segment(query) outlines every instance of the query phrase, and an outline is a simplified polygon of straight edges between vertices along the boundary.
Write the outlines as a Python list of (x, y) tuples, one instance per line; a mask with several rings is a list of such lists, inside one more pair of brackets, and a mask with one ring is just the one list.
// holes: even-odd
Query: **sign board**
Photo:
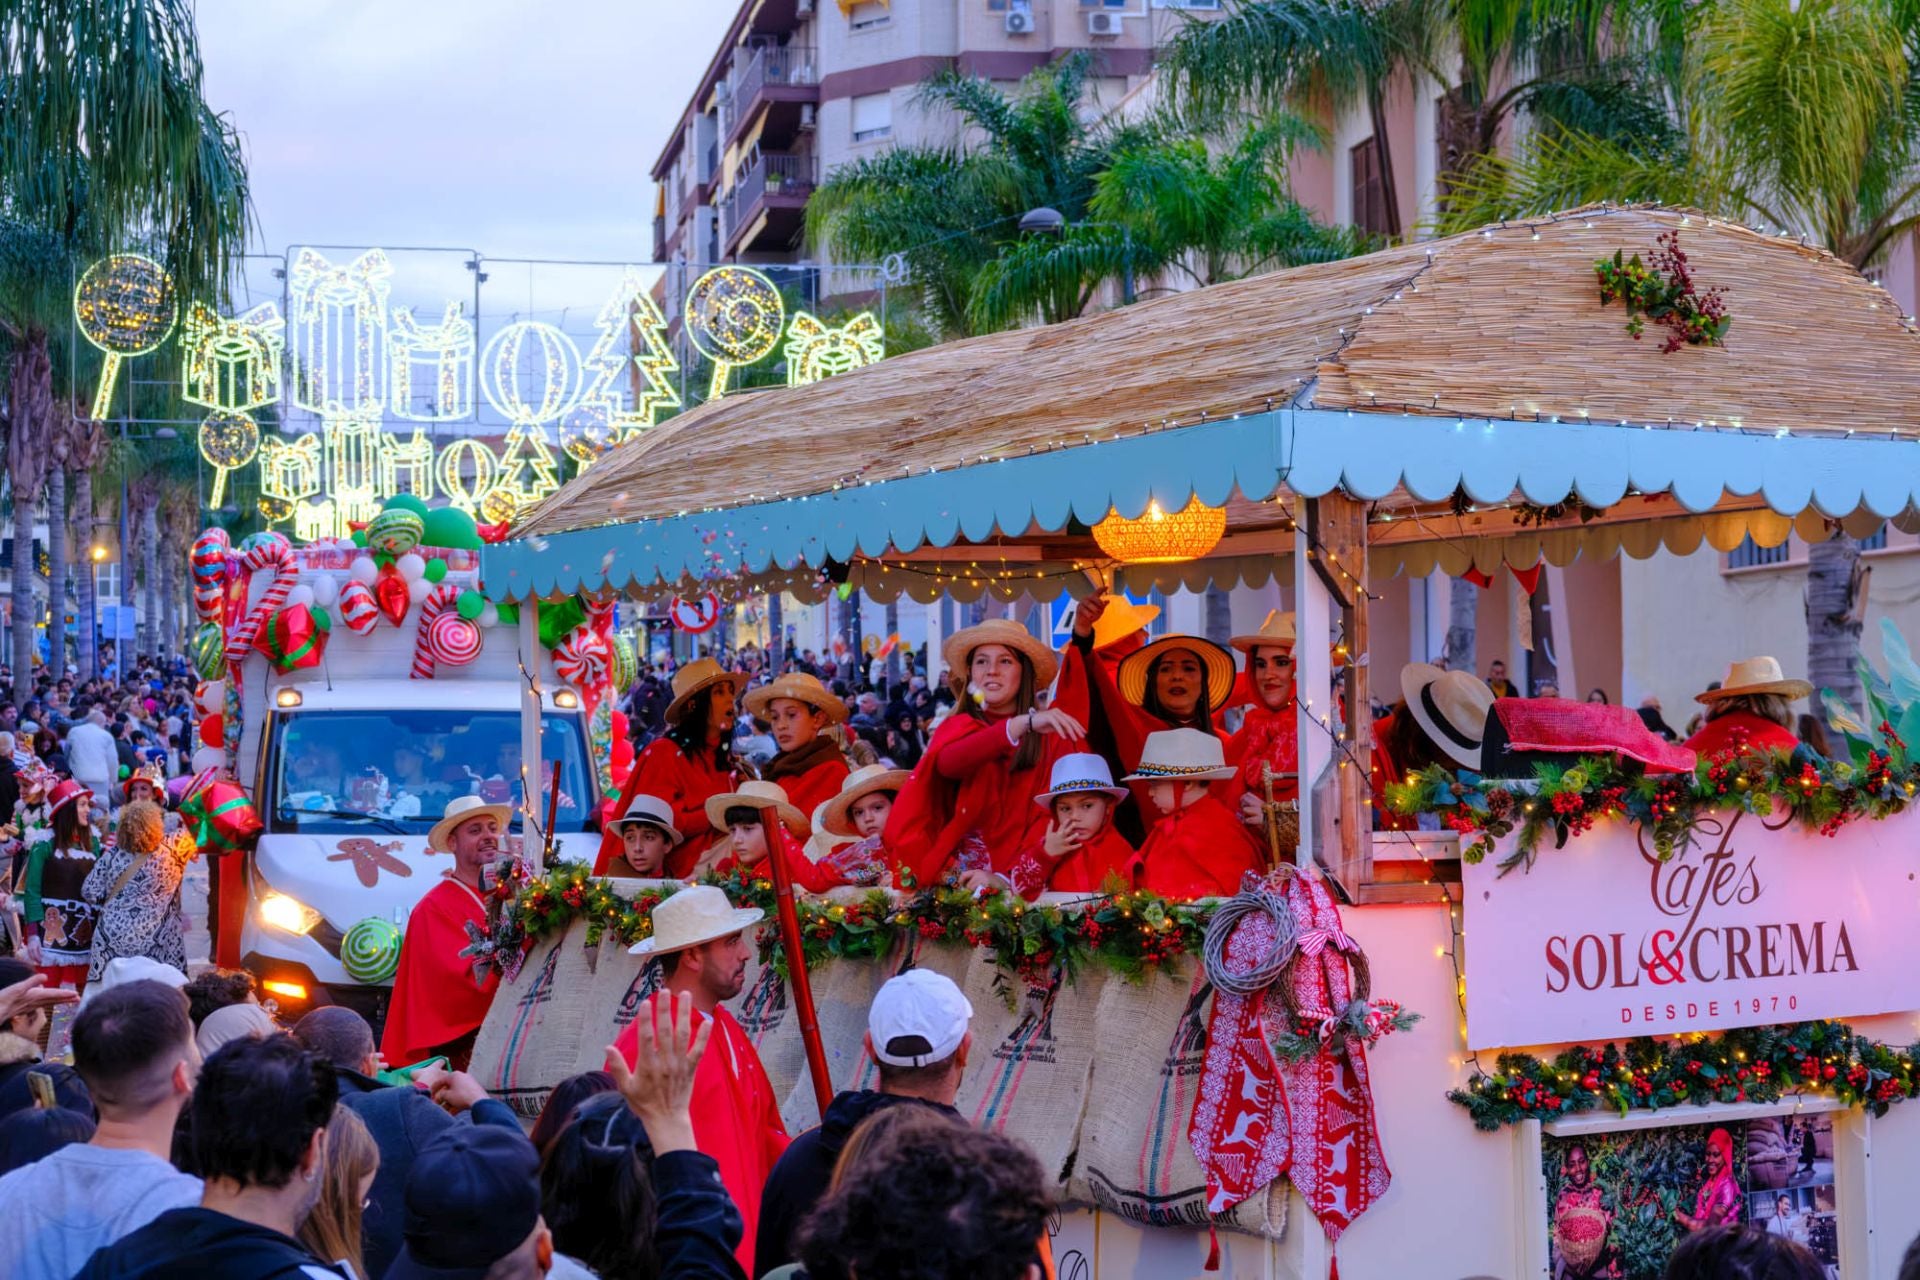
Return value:
[(1512, 851), (1507, 840), (1481, 863), (1464, 866), (1468, 1042), (1473, 1049), (1554, 1044), (1920, 1010), (1920, 931), (1913, 927), (1920, 899), (1920, 814), (1851, 823), (1829, 838), (1793, 826), (1773, 827), (1758, 816), (1729, 812), (1704, 818), (1687, 849), (1662, 862), (1635, 823), (1610, 819), (1557, 849), (1541, 848), (1531, 868), (1500, 875), (1497, 863)]

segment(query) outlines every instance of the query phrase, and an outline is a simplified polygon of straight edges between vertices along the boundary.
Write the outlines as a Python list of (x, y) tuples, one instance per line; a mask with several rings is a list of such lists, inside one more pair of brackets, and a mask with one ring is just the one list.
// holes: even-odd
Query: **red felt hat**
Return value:
[(48, 796), (48, 812), (50, 817), (69, 804), (83, 797), (92, 800), (93, 792), (71, 778), (63, 780), (56, 784)]

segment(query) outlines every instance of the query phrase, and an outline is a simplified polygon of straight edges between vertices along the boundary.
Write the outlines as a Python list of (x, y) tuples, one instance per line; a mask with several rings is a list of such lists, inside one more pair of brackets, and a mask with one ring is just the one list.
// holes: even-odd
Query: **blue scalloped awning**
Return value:
[(1791, 517), (1810, 507), (1837, 518), (1863, 508), (1884, 519), (1920, 503), (1920, 443), (1865, 436), (1780, 436), (1721, 429), (1643, 428), (1585, 422), (1456, 421), (1429, 416), (1319, 410), (1277, 410), (798, 498), (508, 541), (483, 551), (485, 593), (499, 601), (583, 591), (652, 592), (668, 586), (794, 570), (869, 556), (1060, 529), (1073, 517), (1090, 525), (1113, 511), (1136, 516), (1152, 501), (1177, 511), (1193, 497), (1215, 506), (1234, 495), (1263, 500), (1282, 488), (1313, 498), (1342, 487), (1359, 498), (1383, 500), (1403, 485), (1419, 501), (1442, 501), (1462, 485), (1476, 503), (1504, 503), (1516, 490), (1528, 501), (1548, 506), (1576, 495), (1591, 506), (1609, 506), (1630, 493), (1670, 493), (1690, 511), (1707, 511), (1724, 497), (1763, 496), (1770, 508)]

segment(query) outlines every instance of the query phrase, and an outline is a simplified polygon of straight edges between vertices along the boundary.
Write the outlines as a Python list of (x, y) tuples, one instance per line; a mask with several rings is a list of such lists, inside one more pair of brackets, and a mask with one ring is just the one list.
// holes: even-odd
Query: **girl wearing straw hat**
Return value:
[[(840, 883), (831, 867), (810, 860), (803, 847), (812, 830), (806, 816), (791, 804), (784, 789), (775, 783), (748, 779), (737, 791), (708, 798), (706, 809), (709, 825), (726, 837), (711, 848), (698, 873), (722, 878), (742, 873), (765, 877), (768, 857), (779, 856), (795, 888), (812, 893), (822, 893)], [(766, 820), (770, 812), (777, 819), (770, 828)]]
[(832, 728), (849, 719), (846, 704), (813, 675), (792, 672), (747, 692), (743, 702), (748, 713), (769, 725), (778, 751), (762, 772), (764, 779), (781, 785), (795, 807), (805, 814), (812, 814), (839, 791), (850, 770)]
[(1144, 784), (1161, 817), (1133, 861), (1136, 887), (1179, 900), (1238, 893), (1243, 873), (1257, 869), (1257, 845), (1237, 816), (1209, 792), (1209, 784), (1234, 777), (1236, 771), (1226, 764), (1218, 736), (1186, 728), (1154, 732), (1146, 741), (1138, 770), (1126, 781)]
[[(667, 732), (643, 749), (610, 813), (624, 816), (641, 793), (665, 799), (673, 811), (673, 826), (687, 836), (668, 856), (666, 871), (671, 878), (686, 878), (714, 839), (704, 815), (707, 798), (732, 790), (735, 778), (731, 749), (734, 704), (745, 679), (738, 673), (726, 670), (711, 658), (700, 658), (681, 667), (672, 680), (674, 696), (665, 713)], [(604, 876), (624, 855), (624, 840), (608, 822), (593, 873)]]
[(831, 885), (877, 886), (887, 878), (889, 864), (883, 834), (896, 797), (910, 775), (909, 771), (874, 764), (852, 771), (839, 794), (816, 811), (818, 828), (829, 837), (848, 840), (820, 857), (816, 866), (833, 877)]
[(926, 751), (899, 794), (885, 829), (886, 844), (900, 884), (928, 885), (957, 870), (961, 883), (976, 890), (1001, 883), (1020, 852), (1038, 840), (1047, 815), (1031, 802), (1056, 758), (1073, 750), (1085, 737), (1086, 683), (1083, 675), (1063, 674), (1049, 707), (1039, 709), (1039, 693), (1061, 672), (1055, 652), (1010, 619), (993, 619), (955, 632), (943, 644), (943, 654), (957, 701), (956, 710), (937, 725)]
[(1254, 700), (1240, 728), (1227, 745), (1227, 759), (1239, 762), (1231, 806), (1245, 824), (1262, 825), (1267, 773), (1271, 770), (1273, 799), (1288, 802), (1298, 798), (1298, 735), (1294, 667), (1295, 621), (1293, 613), (1272, 610), (1256, 633), (1232, 637), (1231, 646), (1247, 656), (1246, 675)]
[(1704, 758), (1723, 752), (1792, 751), (1801, 744), (1792, 729), (1794, 723), (1791, 703), (1812, 693), (1812, 686), (1808, 681), (1785, 678), (1778, 660), (1768, 655), (1734, 662), (1719, 687), (1697, 694), (1695, 700), (1707, 706), (1704, 725), (1682, 745)]
[(1135, 850), (1112, 826), (1113, 810), (1129, 793), (1114, 783), (1105, 758), (1089, 753), (1076, 753), (1062, 756), (1053, 766), (1048, 790), (1035, 797), (1035, 802), (1050, 815), (1041, 844), (1026, 850), (1014, 865), (1010, 878), (1016, 891), (1030, 900), (1047, 891), (1088, 894), (1101, 892), (1111, 879), (1126, 884)]

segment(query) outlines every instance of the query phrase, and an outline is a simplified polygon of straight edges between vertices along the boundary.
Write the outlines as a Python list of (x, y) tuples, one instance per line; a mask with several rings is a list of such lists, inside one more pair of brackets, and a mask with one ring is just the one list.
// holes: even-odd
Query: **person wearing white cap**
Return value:
[[(772, 1087), (750, 1039), (722, 1004), (740, 994), (756, 949), (749, 932), (765, 915), (758, 908), (735, 908), (720, 888), (697, 884), (677, 891), (653, 908), (651, 935), (630, 947), (632, 953), (661, 959), (663, 992), (691, 998), (695, 1010), (693, 1029), (709, 1018), (714, 1026), (694, 1076), (691, 1109), (696, 1146), (719, 1164), (720, 1176), (743, 1219), (744, 1233), (736, 1253), (743, 1269), (752, 1270), (754, 1238), (766, 1179), (789, 1141)], [(612, 1046), (631, 1070), (638, 1057), (639, 1027), (630, 1022)]]
[(622, 841), (622, 858), (607, 870), (610, 875), (657, 879), (665, 877), (668, 854), (681, 842), (681, 835), (674, 825), (672, 807), (665, 799), (648, 794), (635, 795), (623, 816), (610, 825)]
[(1061, 757), (1054, 765), (1048, 789), (1035, 797), (1035, 802), (1050, 814), (1043, 840), (1023, 852), (1008, 877), (1016, 891), (1030, 900), (1044, 890), (1072, 893), (1098, 893), (1114, 878), (1125, 884), (1135, 849), (1113, 827), (1113, 809), (1129, 795), (1127, 789), (1115, 784), (1105, 758), (1091, 753), (1076, 753)]
[(765, 1186), (752, 1275), (761, 1276), (797, 1258), (794, 1231), (828, 1189), (837, 1162), (854, 1130), (869, 1117), (900, 1104), (928, 1106), (960, 1120), (953, 1106), (972, 1045), (970, 1004), (955, 982), (928, 969), (911, 969), (885, 982), (873, 998), (863, 1043), (876, 1068), (878, 1089), (844, 1091), (832, 1099), (819, 1126), (797, 1137), (775, 1167)]
[(1257, 847), (1245, 824), (1208, 790), (1210, 782), (1234, 776), (1216, 736), (1190, 728), (1155, 732), (1146, 741), (1138, 769), (1126, 781), (1147, 783), (1152, 803), (1161, 811), (1162, 820), (1154, 826), (1134, 861), (1136, 887), (1176, 900), (1237, 894), (1244, 872), (1257, 869)]
[(1231, 637), (1230, 645), (1247, 656), (1246, 674), (1255, 700), (1227, 748), (1227, 758), (1239, 762), (1230, 805), (1246, 825), (1263, 827), (1267, 771), (1273, 773), (1272, 796), (1278, 802), (1298, 799), (1298, 724), (1294, 660), (1295, 620), (1293, 613), (1272, 610), (1256, 633)]

